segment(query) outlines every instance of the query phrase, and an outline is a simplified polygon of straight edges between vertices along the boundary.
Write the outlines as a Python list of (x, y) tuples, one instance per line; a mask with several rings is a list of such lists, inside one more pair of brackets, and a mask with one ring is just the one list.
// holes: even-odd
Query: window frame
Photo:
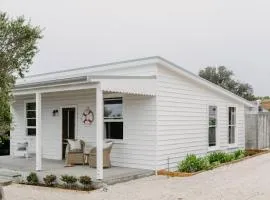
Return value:
[[(36, 105), (36, 101), (34, 100), (25, 100), (24, 103), (24, 119), (25, 131), (25, 135), (28, 137), (36, 137), (36, 133), (35, 135), (29, 135), (28, 133), (28, 129), (35, 129), (36, 131), (36, 126), (29, 126), (27, 125), (28, 119), (35, 119), (36, 121), (37, 117), (36, 119), (37, 115), (35, 118), (27, 118), (27, 111), (35, 111), (35, 115), (36, 113), (36, 109), (34, 110), (27, 110), (27, 104), (30, 103), (35, 103)], [(36, 122), (37, 124), (37, 121)]]
[[(228, 146), (233, 148), (237, 146), (238, 142), (238, 137), (237, 122), (237, 114), (238, 110), (236, 105), (231, 105), (227, 106), (227, 129), (228, 133), (227, 131), (228, 141), (227, 139)], [(230, 108), (235, 108), (235, 124), (233, 125), (230, 124), (229, 120)], [(229, 127), (234, 127), (234, 143), (229, 143), (229, 137), (230, 133), (229, 131)]]
[[(217, 105), (213, 103), (212, 104), (208, 104), (207, 107), (207, 138), (208, 148), (208, 152), (214, 151), (218, 150), (220, 146), (219, 143), (219, 109), (218, 105)], [(216, 145), (214, 146), (209, 146), (209, 130), (210, 126), (209, 123), (210, 115), (209, 110), (210, 106), (216, 107), (216, 126), (215, 124), (216, 130)]]
[[(105, 118), (103, 115), (104, 129), (104, 140), (107, 141), (113, 141), (115, 143), (124, 143), (125, 141), (125, 133), (124, 118), (125, 112), (124, 110), (125, 106), (124, 99), (122, 95), (114, 94), (106, 94), (108, 95), (104, 95), (103, 100), (103, 110), (105, 107), (105, 100), (108, 99), (121, 99), (122, 101), (122, 118), (118, 118), (114, 119), (110, 118)], [(106, 137), (106, 122), (122, 122), (123, 124), (123, 139), (111, 139)]]

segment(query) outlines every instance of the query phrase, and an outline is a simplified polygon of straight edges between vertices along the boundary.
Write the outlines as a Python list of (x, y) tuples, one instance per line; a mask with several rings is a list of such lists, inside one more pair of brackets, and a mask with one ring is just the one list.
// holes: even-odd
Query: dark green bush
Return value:
[(245, 157), (246, 156), (246, 152), (243, 150), (238, 150), (234, 152), (234, 155), (235, 159), (240, 159)]
[(27, 178), (27, 183), (33, 185), (37, 185), (39, 181), (38, 180), (37, 174), (33, 172), (32, 172), (27, 176), (26, 180)]
[(66, 175), (62, 175), (61, 177), (61, 181), (63, 181), (66, 185), (67, 186), (70, 188), (74, 186), (76, 184), (77, 180), (77, 178), (73, 176)]
[(92, 182), (91, 178), (88, 176), (82, 176), (80, 177), (79, 178), (79, 182), (83, 185), (85, 189), (90, 187)]
[(206, 157), (204, 158), (197, 157), (196, 155), (192, 154), (188, 155), (187, 156), (184, 160), (180, 162), (178, 166), (178, 170), (181, 172), (188, 172), (190, 173), (199, 171), (204, 170), (208, 170), (210, 167), (209, 161)]
[(53, 186), (56, 182), (56, 176), (51, 174), (52, 175), (48, 175), (43, 178), (44, 182), (46, 186)]

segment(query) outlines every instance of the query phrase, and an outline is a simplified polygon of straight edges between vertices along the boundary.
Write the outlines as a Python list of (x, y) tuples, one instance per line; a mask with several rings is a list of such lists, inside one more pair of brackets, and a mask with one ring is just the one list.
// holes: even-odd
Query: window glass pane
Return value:
[(30, 118), (36, 118), (36, 111), (27, 111), (27, 116), (25, 117)]
[(216, 125), (217, 111), (217, 107), (215, 106), (209, 106), (209, 126), (215, 126)]
[(209, 146), (215, 146), (216, 144), (216, 127), (209, 127)]
[(32, 102), (33, 103), (27, 103), (26, 105), (26, 109), (29, 110), (36, 110), (36, 103)]
[(30, 136), (35, 136), (36, 134), (36, 128), (28, 128), (27, 131), (27, 135)]
[(106, 138), (109, 139), (123, 139), (123, 122), (106, 122), (105, 124)]
[(235, 125), (236, 123), (236, 108), (234, 107), (229, 107), (229, 125)]
[(116, 98), (118, 99), (105, 99), (104, 102), (104, 118), (113, 118), (111, 119), (118, 118), (122, 118), (122, 99), (120, 98)]
[(232, 118), (231, 122), (233, 122), (230, 124), (235, 125), (236, 123), (235, 124), (236, 120), (236, 116), (235, 107), (233, 107), (232, 110)]
[(235, 142), (235, 126), (229, 126), (229, 144), (234, 144)]
[(27, 126), (36, 126), (36, 119), (27, 119)]

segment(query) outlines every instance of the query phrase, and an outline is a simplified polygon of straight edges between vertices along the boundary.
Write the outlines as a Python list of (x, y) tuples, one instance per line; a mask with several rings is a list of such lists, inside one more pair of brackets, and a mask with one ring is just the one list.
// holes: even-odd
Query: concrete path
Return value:
[(239, 200), (270, 200), (270, 169), (270, 154), (265, 154), (260, 156), (246, 160), (242, 162), (231, 165), (218, 168), (214, 170), (202, 173), (192, 177), (180, 178), (169, 178), (162, 176), (155, 177), (155, 176), (118, 184), (109, 187), (109, 191), (105, 192), (99, 190), (88, 193), (84, 192), (75, 192), (58, 189), (52, 189), (18, 185), (11, 185), (4, 188), (7, 200), (27, 199), (32, 200), (64, 200), (84, 199), (107, 200), (130, 200), (134, 199), (139, 200), (156, 200), (160, 199), (169, 200)]

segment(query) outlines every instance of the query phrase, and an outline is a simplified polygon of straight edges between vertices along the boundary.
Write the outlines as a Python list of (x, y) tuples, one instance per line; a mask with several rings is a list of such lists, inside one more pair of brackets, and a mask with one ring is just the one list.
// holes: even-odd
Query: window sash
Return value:
[[(104, 127), (106, 132), (105, 133), (105, 139), (119, 140), (123, 140), (124, 138), (123, 131), (124, 127), (123, 126), (123, 122), (118, 122), (116, 123), (120, 123), (120, 126), (122, 126), (121, 130), (122, 134), (123, 135), (118, 135), (117, 137), (113, 137), (116, 135), (112, 133), (111, 129), (113, 126), (113, 125), (115, 122), (104, 122)], [(117, 130), (117, 133), (120, 133), (120, 131), (118, 132)], [(119, 126), (119, 124), (117, 125)]]
[(211, 106), (211, 104), (208, 108), (209, 115), (208, 116), (208, 145), (209, 147), (213, 147), (217, 146), (217, 122), (218, 124), (217, 119), (217, 106)]
[[(28, 121), (35, 120), (35, 125), (36, 123), (36, 109), (30, 109), (30, 107), (35, 107), (36, 108), (35, 102), (26, 102), (25, 105), (25, 121), (26, 133), (29, 137), (28, 130), (31, 129), (29, 130), (34, 129), (36, 129), (36, 125), (34, 126), (32, 126), (28, 125)], [(35, 135), (31, 135), (29, 136), (34, 136)], [(28, 104), (32, 104), (31, 106)], [(31, 113), (33, 114), (28, 114)], [(34, 106), (33, 105), (34, 103)]]
[[(112, 111), (115, 111), (112, 109), (117, 109), (113, 107), (114, 104), (117, 105), (120, 110), (121, 111), (119, 113), (115, 112), (117, 113), (115, 114), (120, 114), (120, 116), (110, 116), (110, 113), (109, 116), (105, 116), (105, 111), (104, 114), (104, 127), (105, 131), (107, 131), (106, 129), (111, 127), (112, 126), (107, 125), (107, 123), (122, 123), (122, 127), (123, 125), (123, 101), (122, 97), (117, 97), (113, 98), (104, 98), (104, 111), (107, 105), (107, 107), (107, 108), (111, 108), (108, 105), (113, 105), (111, 106)], [(120, 139), (115, 139), (110, 136), (111, 133), (109, 133), (105, 132), (105, 138), (108, 139), (119, 140), (123, 140), (124, 136), (124, 132), (122, 129), (122, 138)], [(119, 105), (121, 105), (121, 108), (119, 108)], [(118, 110), (116, 110), (116, 111), (120, 111)]]
[(236, 107), (229, 107), (228, 118), (228, 143), (231, 144), (235, 144), (236, 142)]
[[(122, 97), (118, 97), (120, 98), (104, 98), (104, 119), (123, 119), (123, 102)], [(109, 116), (106, 116), (105, 113), (107, 111), (105, 111), (108, 107), (110, 110), (110, 105), (112, 108), (111, 107), (111, 112), (112, 112), (116, 110), (117, 112), (117, 108), (113, 107), (113, 105), (117, 105), (119, 106), (120, 104), (120, 111), (119, 113), (115, 113), (113, 114), (117, 114), (116, 116), (114, 115), (110, 116), (113, 113), (110, 113), (108, 114)], [(118, 116), (119, 115), (121, 116)]]

